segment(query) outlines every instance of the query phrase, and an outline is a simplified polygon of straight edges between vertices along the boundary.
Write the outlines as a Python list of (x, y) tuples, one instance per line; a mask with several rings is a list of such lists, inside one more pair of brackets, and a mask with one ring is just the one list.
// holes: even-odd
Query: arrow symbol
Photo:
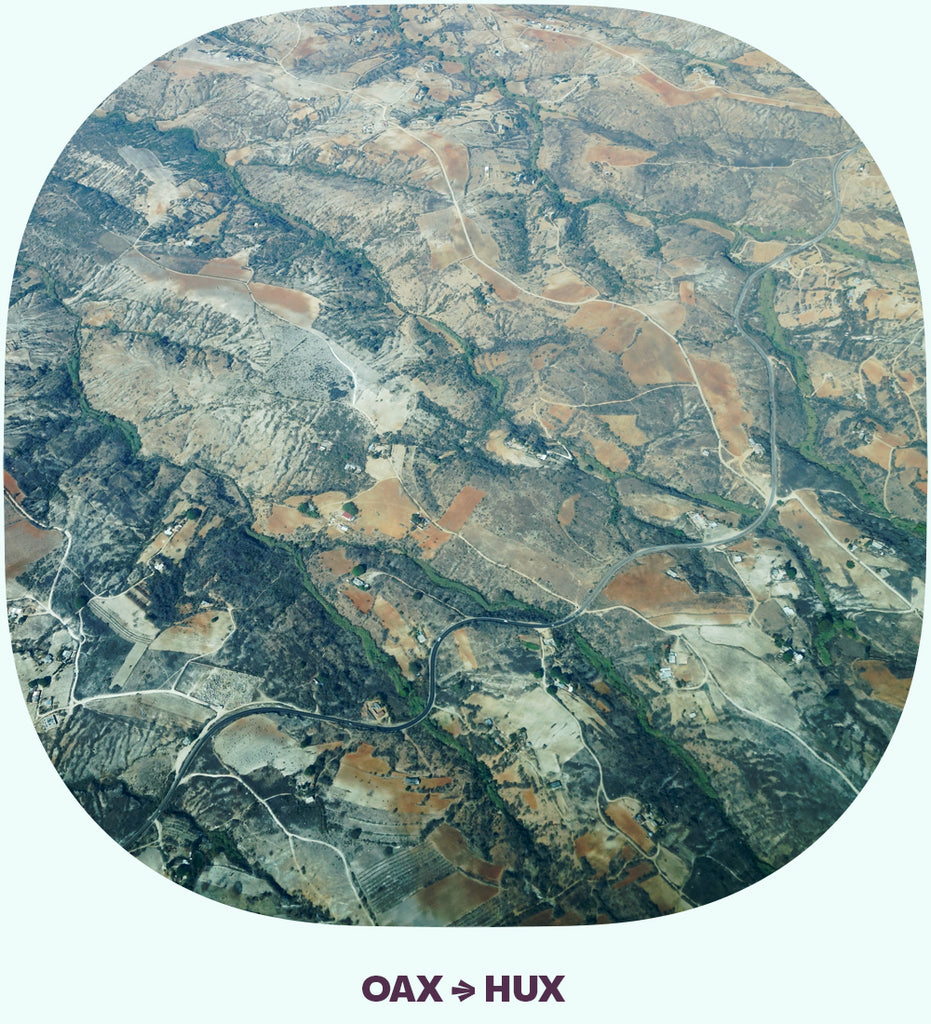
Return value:
[(460, 1002), (474, 995), (475, 989), (472, 985), (460, 979), (459, 983), (451, 990), (452, 994), (458, 996)]

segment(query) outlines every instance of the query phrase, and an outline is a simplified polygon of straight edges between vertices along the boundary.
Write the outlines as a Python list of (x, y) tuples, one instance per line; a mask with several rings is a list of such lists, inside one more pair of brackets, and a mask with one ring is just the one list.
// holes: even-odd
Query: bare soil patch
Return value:
[(761, 51), (757, 50), (752, 50), (747, 52), (739, 57), (734, 59), (734, 63), (755, 69), (760, 68), (765, 68), (768, 70), (774, 70), (783, 68), (778, 61)]
[(409, 640), (408, 646), (412, 649), (415, 645), (413, 639), (408, 636), (409, 626), (400, 613), (395, 607), (380, 596), (376, 596), (373, 608), (374, 613), (387, 631), (397, 637)]
[(509, 447), (505, 443), (507, 436), (503, 429), (491, 431), (485, 445), (487, 451), (495, 455), (503, 461), (510, 464), (537, 468), (541, 465), (538, 460), (525, 451)]
[(776, 240), (762, 242), (756, 241), (752, 243), (749, 258), (750, 262), (759, 263), (767, 263), (781, 255), (787, 246), (787, 242)]
[(457, 650), (462, 661), (466, 668), (474, 670), (478, 668), (478, 663), (471, 646), (466, 626), (452, 633)]
[(881, 362), (876, 357), (870, 357), (861, 364), (861, 370), (867, 378), (874, 386), (879, 384), (888, 372)]
[(245, 267), (245, 256), (238, 257), (232, 256), (230, 257), (212, 259), (201, 267), (198, 273), (202, 275), (247, 281), (251, 275), (251, 271)]
[(468, 520), (481, 500), (486, 496), (487, 492), (482, 491), (470, 485), (466, 485), (458, 493), (445, 513), (438, 522), (444, 529), (456, 532), (460, 530)]
[(25, 495), (17, 482), (8, 471), (4, 470), (3, 472), (4, 490), (10, 494), (13, 499), (20, 503), (25, 499)]
[(479, 878), (486, 882), (495, 883), (499, 881), (504, 871), (503, 866), (488, 862), (476, 856), (469, 847), (463, 834), (457, 829), (444, 822), (434, 830), (429, 839), (441, 855), (456, 867), (468, 874)]
[(417, 219), (418, 228), (430, 251), (432, 269), (442, 269), (469, 254), (467, 245), (464, 251), (460, 251), (457, 241), (453, 236), (453, 227), (457, 223), (455, 212), (452, 208), (445, 208), (440, 210), (421, 215)]
[(626, 444), (634, 446), (640, 446), (646, 443), (649, 439), (645, 433), (636, 426), (637, 417), (635, 413), (624, 415), (602, 415), (598, 416), (620, 440)]
[(319, 557), (319, 561), (329, 570), (337, 576), (342, 576), (347, 574), (352, 568), (354, 563), (347, 555), (345, 549), (341, 548), (335, 548), (323, 552)]
[(898, 708), (903, 708), (912, 681), (911, 677), (905, 678), (900, 678), (894, 675), (885, 663), (877, 660), (864, 660), (856, 662), (854, 666), (862, 678), (869, 686), (873, 697)]
[(549, 343), (541, 346), (534, 350), (531, 356), (531, 365), (533, 370), (537, 372), (552, 364), (558, 356), (562, 354), (564, 350), (560, 345)]
[(445, 168), (448, 177), (454, 188), (463, 189), (468, 180), (469, 174), (469, 167), (468, 150), (462, 144), (449, 140), (435, 132), (429, 132), (428, 137), (429, 144), (436, 151)]
[(636, 385), (641, 386), (666, 383), (686, 383), (692, 380), (687, 363), (675, 342), (654, 324), (647, 322), (642, 327), (635, 341), (622, 355), (622, 364), (624, 369)]
[(567, 527), (572, 523), (575, 515), (575, 508), (576, 502), (581, 495), (576, 493), (564, 500), (560, 506), (557, 516), (557, 520), (560, 526)]
[(655, 870), (651, 862), (644, 860), (632, 865), (613, 886), (617, 890), (633, 882), (636, 882), (653, 872)]
[(332, 788), (340, 790), (348, 799), (356, 804), (405, 815), (426, 816), (437, 816), (452, 802), (453, 797), (445, 797), (435, 793), (424, 793), (418, 788), (408, 788), (404, 774), (395, 774), (386, 760), (373, 756), (375, 748), (367, 744), (361, 744), (356, 751), (343, 755)]
[(342, 592), (354, 606), (357, 610), (364, 614), (368, 614), (373, 609), (375, 597), (371, 591), (364, 591), (352, 585), (350, 585), (344, 588)]
[(315, 505), (322, 515), (332, 515), (340, 512), (342, 505), (347, 499), (346, 492), (336, 491), (318, 493), (313, 499)]
[(710, 221), (697, 218), (691, 218), (684, 221), (687, 225), (698, 227), (702, 229), (719, 235), (730, 241), (734, 239), (735, 233), (729, 229)]
[(612, 471), (623, 472), (630, 466), (630, 460), (628, 454), (619, 447), (611, 442), (598, 439), (589, 438), (595, 458), (600, 463)]
[(32, 564), (59, 546), (64, 538), (58, 530), (41, 530), (14, 511), (8, 509), (5, 522), (5, 574), (8, 579), (16, 577)]
[(622, 832), (642, 850), (650, 854), (654, 851), (655, 845), (644, 829), (636, 820), (624, 803), (620, 800), (614, 800), (607, 804), (605, 809), (608, 816), (618, 829)]
[(298, 528), (312, 521), (308, 518), (301, 514), (296, 508), (286, 505), (273, 505), (271, 513), (265, 521), (263, 532), (276, 536), (287, 536), (293, 534)]
[(640, 328), (647, 322), (642, 314), (637, 311), (617, 306), (611, 303), (602, 301), (592, 301), (586, 303), (567, 321), (567, 325), (584, 331), (594, 339), (596, 347), (603, 351), (618, 354), (624, 352), (634, 341)]
[(922, 494), (926, 496), (928, 492), (928, 467), (927, 456), (921, 451), (911, 448), (900, 448), (895, 451), (894, 462), (895, 467), (902, 470), (901, 477), (907, 486), (912, 486)]
[(591, 144), (586, 150), (583, 158), (584, 162), (589, 163), (593, 162), (606, 163), (613, 167), (624, 167), (635, 166), (643, 163), (655, 155), (655, 151), (644, 149), (614, 145), (606, 142)]
[[(499, 888), (477, 881), (457, 871), (418, 892), (392, 909), (392, 918), (409, 901), (413, 901), (420, 911), (419, 922), (441, 925), (450, 924), (489, 900), (498, 894)], [(402, 919), (397, 923), (408, 923)]]
[(497, 368), (507, 363), (509, 358), (508, 354), (504, 352), (486, 352), (479, 355), (475, 358), (473, 364), (477, 372), (481, 374), (492, 372)]
[(667, 914), (684, 907), (680, 896), (660, 875), (656, 874), (643, 880), (639, 883), (641, 888), (645, 891), (659, 911), (663, 914)]
[(247, 287), (257, 302), (279, 317), (299, 327), (311, 327), (319, 315), (320, 303), (314, 296), (293, 289), (267, 284), (252, 282)]
[(419, 510), (402, 491), (397, 477), (390, 477), (380, 481), (368, 490), (357, 495), (355, 500), (360, 510), (358, 520), (363, 531), (370, 534), (376, 531), (391, 538), (399, 539), (407, 535), (411, 526), (411, 516)]
[(576, 926), (584, 923), (578, 911), (572, 910), (556, 918), (556, 911), (552, 908), (548, 908), (530, 917), (524, 919), (519, 922), (519, 926), (539, 927), (544, 926)]
[(577, 838), (574, 845), (574, 851), (577, 857), (586, 859), (591, 866), (595, 873), (595, 878), (601, 877), (607, 873), (611, 862), (626, 846), (625, 840), (618, 836), (608, 834), (603, 825)]
[(547, 407), (547, 413), (554, 419), (565, 426), (573, 417), (576, 413), (575, 409), (569, 406), (561, 404), (554, 404)]
[(232, 618), (226, 609), (206, 609), (163, 631), (150, 645), (151, 650), (166, 650), (196, 654), (205, 654), (214, 653), (221, 648), (227, 637), (232, 626)]
[(413, 535), (424, 554), (431, 558), (436, 551), (451, 539), (452, 535), (432, 525), (424, 529), (419, 530)]
[(675, 563), (669, 554), (652, 554), (622, 571), (604, 590), (607, 599), (635, 609), (650, 619), (676, 612), (688, 612), (697, 617), (747, 615), (748, 604), (746, 599), (714, 593), (697, 594), (684, 579), (671, 578), (665, 574)]
[(563, 269), (549, 276), (547, 282), (542, 291), (544, 297), (558, 301), (574, 303), (580, 303), (598, 294), (596, 289), (586, 283), (572, 272)]
[(748, 450), (748, 438), (744, 427), (752, 424), (753, 417), (745, 408), (740, 398), (736, 379), (731, 368), (717, 361), (694, 357), (692, 363), (706, 398), (713, 412), (718, 432), (728, 445), (731, 452), (741, 456)]
[(671, 83), (661, 78), (652, 72), (647, 71), (635, 76), (635, 80), (660, 97), (667, 106), (675, 106), (687, 104), (710, 98), (718, 94), (720, 90), (714, 87), (691, 91), (682, 90)]
[(510, 281), (484, 263), (477, 261), (474, 257), (470, 256), (462, 261), (462, 266), (479, 276), (483, 280), (490, 284), (498, 297), (505, 301), (512, 301), (518, 298), (521, 293), (519, 288)]

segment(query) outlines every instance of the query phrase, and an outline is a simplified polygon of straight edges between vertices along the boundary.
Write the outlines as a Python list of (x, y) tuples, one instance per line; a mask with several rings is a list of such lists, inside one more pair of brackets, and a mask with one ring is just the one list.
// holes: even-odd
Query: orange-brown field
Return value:
[(652, 92), (659, 96), (667, 106), (676, 106), (721, 96), (765, 106), (780, 107), (806, 111), (814, 111), (829, 117), (840, 116), (829, 105), (819, 99), (817, 94), (808, 90), (786, 89), (777, 97), (768, 97), (737, 92), (733, 93), (716, 86), (709, 86), (692, 90), (683, 90), (650, 71), (646, 71), (634, 78)]
[[(451, 923), (489, 900), (499, 893), (498, 887), (477, 881), (459, 872), (455, 872), (415, 893), (410, 899), (414, 901), (422, 913), (427, 914), (430, 921), (440, 925)], [(393, 915), (404, 908), (404, 901), (393, 910)]]
[(552, 908), (548, 908), (518, 922), (520, 927), (576, 926), (582, 924), (583, 920), (581, 915), (573, 909), (556, 918), (556, 911)]
[(245, 264), (245, 258), (232, 257), (216, 258), (211, 260), (199, 269), (198, 274), (208, 276), (227, 278), (237, 280), (247, 281), (251, 276), (251, 272)]
[(437, 158), (424, 143), (398, 128), (391, 128), (365, 143), (362, 150), (370, 153), (374, 151), (377, 157), (413, 164), (413, 168), (409, 174), (411, 181), (426, 181), (432, 189), (444, 194), (449, 193), (446, 184), (437, 162)]
[(713, 222), (696, 218), (691, 218), (684, 221), (684, 223), (719, 235), (730, 241), (734, 240), (735, 234), (733, 231)]
[(701, 100), (708, 99), (719, 94), (721, 90), (713, 86), (693, 91), (684, 90), (661, 78), (652, 72), (647, 71), (639, 75), (634, 79), (661, 98), (666, 105), (673, 106), (688, 104)]
[(64, 536), (56, 530), (43, 530), (36, 527), (13, 510), (8, 509), (5, 522), (5, 571), (7, 579), (16, 577), (32, 564), (59, 546)]
[(457, 650), (462, 661), (466, 668), (474, 670), (478, 668), (478, 663), (471, 646), (468, 634), (467, 628), (463, 627), (452, 634)]
[(870, 357), (862, 362), (860, 369), (871, 383), (875, 386), (879, 384), (887, 374), (887, 370), (879, 360), (874, 357)]
[(564, 52), (579, 45), (580, 41), (572, 36), (541, 29), (530, 29), (525, 32), (526, 37), (539, 42), (544, 49), (554, 53)]
[(630, 460), (628, 454), (618, 446), (611, 442), (590, 437), (593, 453), (597, 461), (612, 471), (623, 472), (630, 466)]
[(597, 294), (597, 290), (583, 281), (575, 274), (570, 271), (561, 270), (549, 276), (542, 293), (546, 298), (557, 301), (573, 303), (581, 302)]
[(455, 497), (444, 515), (438, 520), (439, 526), (431, 526), (415, 532), (414, 536), (423, 552), (431, 556), (444, 544), (451, 539), (453, 534), (462, 528), (486, 493), (467, 484)]
[(532, 811), (535, 811), (539, 809), (539, 803), (535, 791), (532, 789), (525, 789), (520, 791), (520, 797), (528, 808)]
[(455, 532), (460, 530), (468, 520), (482, 499), (486, 496), (487, 492), (482, 491), (470, 485), (465, 485), (453, 500), (446, 512), (438, 522), (445, 529)]
[(562, 425), (566, 425), (572, 418), (576, 414), (576, 410), (569, 406), (561, 404), (554, 404), (547, 407), (547, 413), (554, 419), (559, 421)]
[(504, 867), (481, 859), (472, 853), (462, 833), (451, 825), (443, 823), (432, 832), (429, 840), (445, 859), (468, 874), (480, 878), (484, 881), (491, 883), (499, 882), (504, 871)]
[(196, 654), (214, 653), (221, 648), (232, 628), (232, 618), (227, 610), (214, 608), (201, 611), (162, 632), (150, 645), (151, 650), (166, 650)]
[(655, 845), (642, 826), (638, 823), (625, 805), (619, 800), (614, 800), (606, 805), (605, 809), (608, 816), (618, 829), (622, 832), (642, 850), (651, 855), (655, 849)]
[(693, 380), (687, 364), (676, 342), (653, 323), (647, 322), (641, 328), (635, 341), (622, 353), (622, 365), (634, 384), (639, 386), (668, 383), (685, 383)]
[(733, 371), (725, 364), (696, 356), (692, 358), (692, 363), (706, 399), (713, 412), (716, 428), (732, 453), (739, 456), (747, 453), (748, 437), (744, 427), (752, 425), (753, 419), (742, 403)]
[(595, 878), (599, 878), (607, 872), (611, 862), (615, 856), (630, 848), (620, 836), (607, 834), (606, 828), (602, 827), (597, 830), (588, 832), (576, 839), (574, 846), (574, 851), (577, 857), (586, 859), (595, 873)]
[(567, 321), (567, 325), (584, 331), (592, 337), (597, 347), (603, 351), (615, 354), (623, 353), (634, 341), (639, 331), (647, 322), (642, 313), (604, 301), (592, 301), (585, 304)]
[(445, 777), (441, 778), (423, 779), (417, 788), (408, 788), (404, 775), (396, 772), (384, 759), (373, 756), (375, 747), (361, 743), (355, 752), (347, 752), (341, 759), (339, 769), (333, 781), (333, 787), (343, 791), (344, 797), (357, 804), (406, 815), (423, 816), (434, 816), (440, 814), (456, 797), (420, 791), (446, 785), (452, 780)]
[(398, 540), (409, 532), (411, 525), (411, 516), (419, 510), (402, 491), (398, 479), (390, 477), (380, 481), (368, 490), (357, 495), (355, 500), (360, 510), (358, 520), (361, 529), (368, 534), (376, 532)]
[(684, 579), (671, 578), (664, 573), (675, 565), (672, 557), (665, 554), (653, 554), (646, 557), (621, 572), (604, 590), (607, 600), (635, 609), (648, 618), (655, 619), (675, 613), (687, 612), (700, 618), (715, 619), (747, 616), (750, 604), (746, 598), (710, 593), (697, 594)]
[(904, 707), (905, 702), (911, 683), (911, 677), (905, 678), (900, 678), (894, 675), (885, 663), (877, 660), (863, 660), (855, 663), (855, 667), (863, 680), (870, 688), (873, 697), (900, 709)]
[(274, 505), (270, 514), (265, 521), (259, 528), (262, 532), (275, 536), (287, 536), (291, 534), (298, 528), (309, 521), (308, 517), (303, 516), (296, 508), (285, 505)]
[(387, 631), (399, 636), (408, 632), (408, 625), (396, 608), (380, 596), (376, 596), (374, 607), (375, 614)]
[(342, 589), (342, 593), (354, 606), (359, 611), (364, 614), (368, 614), (372, 609), (374, 605), (375, 597), (371, 591), (364, 591), (352, 585), (349, 585)]
[(347, 555), (344, 548), (335, 548), (323, 552), (319, 557), (320, 562), (329, 570), (333, 573), (338, 576), (346, 575), (352, 568), (354, 563)]
[(560, 506), (557, 516), (557, 520), (560, 526), (567, 527), (572, 523), (575, 513), (575, 506), (577, 499), (581, 496), (578, 492), (564, 500)]
[(637, 882), (654, 871), (653, 865), (648, 861), (644, 860), (632, 865), (612, 887), (618, 889), (622, 888), (630, 883)]
[(906, 484), (913, 487), (925, 497), (928, 493), (928, 468), (927, 457), (924, 453), (912, 448), (898, 448), (894, 456), (894, 468), (902, 470), (901, 476)]
[(311, 327), (319, 314), (320, 302), (314, 296), (293, 289), (267, 284), (252, 282), (247, 286), (255, 301), (280, 318), (300, 327)]
[(734, 63), (753, 68), (758, 68), (777, 69), (782, 66), (773, 58), (761, 51), (757, 50), (750, 50), (739, 57), (734, 59)]
[(907, 435), (900, 433), (894, 433), (875, 426), (871, 442), (852, 450), (852, 454), (869, 460), (887, 471), (891, 468), (892, 453), (895, 448), (910, 443)]
[(14, 500), (21, 502), (25, 497), (24, 493), (17, 482), (8, 471), (4, 470), (3, 472), (4, 490), (9, 493)]
[(637, 417), (635, 413), (626, 415), (602, 415), (598, 416), (621, 441), (627, 445), (638, 446), (645, 444), (648, 440), (648, 436), (636, 426)]
[(607, 142), (598, 142), (589, 146), (586, 150), (583, 158), (585, 162), (596, 162), (607, 163), (613, 167), (624, 167), (635, 166), (643, 163), (655, 155), (655, 151), (614, 145)]

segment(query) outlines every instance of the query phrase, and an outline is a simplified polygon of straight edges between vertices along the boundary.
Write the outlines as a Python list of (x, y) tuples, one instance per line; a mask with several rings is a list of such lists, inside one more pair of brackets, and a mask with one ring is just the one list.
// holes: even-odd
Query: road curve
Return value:
[(741, 323), (742, 310), (752, 287), (769, 269), (817, 244), (838, 225), (842, 209), (838, 184), (838, 171), (845, 158), (855, 151), (855, 147), (840, 153), (832, 166), (833, 215), (829, 224), (814, 237), (787, 250), (752, 272), (745, 281), (736, 299), (732, 314), (738, 333), (762, 359), (766, 369), (770, 415), (770, 492), (763, 509), (751, 523), (726, 537), (703, 541), (678, 542), (645, 547), (624, 555), (612, 562), (582, 602), (571, 612), (559, 619), (541, 620), (516, 619), (495, 615), (466, 617), (446, 627), (433, 641), (428, 658), (426, 703), (423, 710), (407, 721), (394, 724), (383, 724), (309, 711), (283, 702), (262, 702), (246, 705), (221, 714), (206, 726), (189, 748), (163, 797), (141, 825), (119, 842), (126, 849), (134, 846), (163, 812), (205, 744), (221, 731), (234, 722), (256, 714), (276, 714), (374, 732), (399, 732), (415, 727), (432, 713), (436, 700), (436, 664), (441, 644), (452, 633), (461, 628), (484, 623), (514, 626), (520, 628), (559, 628), (569, 624), (588, 611), (607, 585), (626, 566), (648, 555), (732, 545), (756, 530), (771, 512), (777, 498), (779, 471), (779, 456), (776, 429), (775, 377), (773, 360)]

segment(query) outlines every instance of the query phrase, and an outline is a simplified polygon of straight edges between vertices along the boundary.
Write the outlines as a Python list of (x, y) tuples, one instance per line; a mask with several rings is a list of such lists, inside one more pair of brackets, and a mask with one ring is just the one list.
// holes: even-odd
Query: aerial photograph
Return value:
[(698, 23), (620, 7), (456, 4), (319, 7), (221, 26), (151, 61), (91, 110), (50, 171), (27, 223), (10, 292), (5, 364), (4, 489), (7, 618), (18, 684), (41, 745), (75, 801), (126, 853), (188, 891), (237, 909), (295, 921), (365, 926), (492, 927), (613, 924), (671, 915), (741, 892), (794, 860), (838, 820), (866, 784), (892, 739), (915, 671), (924, 602), (927, 485), (925, 344), (917, 272), (903, 221), (879, 166), (844, 118), (809, 84), (763, 51)]

